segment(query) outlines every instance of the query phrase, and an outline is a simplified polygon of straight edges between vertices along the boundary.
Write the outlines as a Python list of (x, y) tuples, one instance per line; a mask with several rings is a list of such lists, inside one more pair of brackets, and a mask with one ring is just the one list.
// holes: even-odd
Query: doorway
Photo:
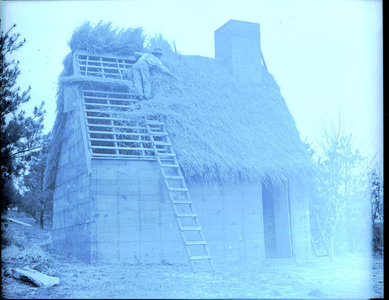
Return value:
[(265, 256), (267, 258), (292, 258), (292, 251), (290, 218), (288, 185), (287, 183), (280, 187), (274, 187), (270, 180), (268, 180), (262, 184), (262, 200), (263, 210), (264, 232)]

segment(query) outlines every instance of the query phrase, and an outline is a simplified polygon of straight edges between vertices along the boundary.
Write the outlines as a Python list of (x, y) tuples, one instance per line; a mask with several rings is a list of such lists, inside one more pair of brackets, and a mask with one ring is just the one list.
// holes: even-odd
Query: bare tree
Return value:
[(368, 178), (365, 163), (366, 159), (361, 155), (360, 151), (356, 148), (353, 135), (353, 130), (349, 119), (341, 109), (338, 109), (338, 113), (336, 119), (322, 119), (320, 125), (316, 139), (317, 145), (316, 157), (318, 165), (321, 171), (315, 180), (315, 191), (311, 196), (315, 198), (313, 202), (317, 211), (319, 211), (319, 220), (322, 226), (327, 243), (330, 247), (331, 251), (331, 255), (336, 254), (342, 254), (346, 246), (348, 251), (352, 251), (364, 245), (359, 245), (358, 235), (358, 230), (362, 230), (362, 224), (369, 221), (369, 210), (367, 210), (368, 198)]

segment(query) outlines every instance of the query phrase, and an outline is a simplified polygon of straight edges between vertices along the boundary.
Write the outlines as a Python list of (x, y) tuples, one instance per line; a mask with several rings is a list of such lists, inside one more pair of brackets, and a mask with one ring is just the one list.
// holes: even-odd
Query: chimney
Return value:
[(229, 67), (234, 78), (238, 81), (244, 83), (260, 83), (262, 79), (261, 50), (260, 41), (260, 24), (256, 23), (234, 20), (230, 20), (215, 31), (215, 57), (224, 59)]

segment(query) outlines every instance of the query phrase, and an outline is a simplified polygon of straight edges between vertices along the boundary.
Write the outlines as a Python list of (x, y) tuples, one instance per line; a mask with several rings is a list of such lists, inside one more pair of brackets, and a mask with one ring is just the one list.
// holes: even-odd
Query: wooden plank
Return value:
[[(123, 92), (106, 91), (98, 90), (94, 90), (82, 89), (82, 92), (85, 92), (97, 94), (108, 94), (121, 95), (125, 96), (124, 95), (128, 96), (133, 95), (133, 93)], [(136, 100), (139, 101), (141, 100)]]
[(78, 50), (74, 52), (77, 55), (81, 55), (95, 57), (100, 57), (109, 58), (126, 60), (135, 62), (137, 61), (135, 57), (133, 56), (117, 56), (109, 53), (97, 54), (92, 54), (89, 52), (81, 50)]
[[(136, 136), (139, 135), (143, 136), (147, 136), (147, 133), (140, 133), (124, 132), (116, 130), (114, 131), (98, 131), (88, 130), (89, 135), (90, 134), (103, 134), (112, 135), (116, 134), (125, 135), (132, 135)], [(92, 125), (88, 124), (88, 128), (89, 130), (89, 127), (97, 126), (101, 126), (99, 125)], [(109, 128), (116, 129), (117, 129), (116, 127), (112, 128), (112, 126)]]
[[(140, 129), (137, 129), (132, 127), (116, 126), (113, 127), (108, 125), (100, 124), (88, 124), (89, 133), (109, 134), (132, 135), (143, 135), (148, 137), (148, 134), (144, 132), (139, 132)], [(100, 131), (91, 129), (89, 127), (101, 127), (110, 128), (113, 130), (111, 131)], [(138, 132), (121, 131), (125, 129), (130, 130), (135, 130)]]
[(92, 149), (100, 149), (117, 150), (128, 150), (132, 151), (132, 150), (136, 151), (140, 151), (144, 150), (148, 151), (152, 151), (152, 148), (136, 148), (126, 147), (108, 146), (91, 146)]
[[(91, 151), (89, 147), (88, 137), (86, 131), (86, 119), (84, 119), (85, 112), (83, 110), (83, 106), (80, 101), (76, 101), (79, 103), (78, 105), (80, 112), (79, 117), (80, 115), (80, 121), (84, 150), (88, 173), (90, 176), (91, 172)], [(75, 98), (80, 99), (81, 97), (81, 92), (78, 88), (76, 92), (77, 93), (77, 97)]]
[(194, 203), (190, 201), (185, 200), (187, 201), (181, 200), (175, 200), (171, 203), (176, 204), (187, 204), (191, 205)]
[(123, 160), (123, 163), (126, 163), (128, 161), (141, 161), (139, 160), (146, 161), (155, 161), (155, 157), (153, 156), (132, 155), (128, 155), (120, 154), (116, 155), (108, 154), (93, 153), (92, 155), (92, 159), (95, 160)]
[[(120, 139), (115, 139), (117, 140), (112, 139), (96, 138), (90, 138), (91, 141), (111, 142), (115, 142), (132, 143), (138, 143), (151, 144), (151, 142), (149, 141), (140, 140)], [(116, 135), (118, 135), (117, 133)]]
[(152, 135), (159, 136), (166, 136), (169, 135), (165, 132), (152, 132)]
[[(119, 110), (114, 110), (116, 109), (111, 106), (107, 106), (109, 107), (106, 109), (103, 108), (99, 110), (100, 109), (93, 108), (95, 109), (85, 108), (85, 111), (88, 113), (108, 113), (106, 114), (113, 113), (123, 113), (127, 111)], [(112, 110), (107, 110), (110, 109)]]
[[(84, 65), (79, 65), (82, 67), (86, 67), (100, 69), (109, 69), (117, 71), (119, 73), (107, 73), (105, 74), (120, 75), (118, 70), (120, 69), (116, 67), (111, 67), (108, 65), (115, 64), (117, 63), (115, 62), (101, 62), (104, 64), (108, 64), (105, 66), (97, 66), (88, 64)], [(92, 60), (88, 60), (88, 62), (93, 62), (91, 63), (98, 62), (99, 61)], [(89, 73), (100, 73), (97, 71), (89, 71)], [(82, 62), (86, 60), (80, 60), (79, 58), (79, 62)]]
[(185, 192), (188, 192), (188, 189), (186, 188), (169, 188), (169, 191)]
[[(116, 101), (126, 101), (131, 103), (129, 104), (124, 105), (112, 104), (105, 104), (94, 102), (84, 102), (83, 104), (87, 106), (89, 105), (90, 106), (107, 107), (116, 108), (123, 108), (128, 109), (130, 104), (136, 104), (140, 103), (136, 101), (132, 101), (131, 99), (120, 99)], [(103, 99), (101, 98), (100, 98), (101, 100)], [(104, 100), (106, 100), (105, 98)], [(107, 100), (109, 100), (108, 98)]]
[(156, 145), (171, 146), (173, 145), (170, 143), (162, 142), (158, 141), (154, 141), (155, 146)]
[[(141, 130), (145, 130), (145, 128), (144, 127), (130, 126), (126, 125), (122, 124), (124, 125), (114, 125), (115, 129), (120, 129), (118, 130), (124, 129), (129, 130), (129, 129), (133, 130), (137, 130), (137, 131)], [(112, 128), (112, 126), (111, 125), (103, 124), (92, 124), (88, 123), (88, 127), (97, 127)], [(117, 132), (121, 132), (124, 134), (129, 134), (132, 132), (120, 131), (115, 131)], [(106, 132), (111, 132), (109, 131), (103, 131)], [(145, 134), (148, 134), (146, 131)]]
[(5, 217), (5, 219), (9, 220), (11, 222), (21, 225), (28, 226), (32, 227), (32, 225), (21, 221), (16, 220), (12, 218)]
[(188, 241), (184, 243), (188, 246), (195, 245), (207, 245), (207, 242), (205, 241)]
[(153, 160), (153, 161), (157, 159), (153, 156), (151, 156), (145, 155), (145, 156), (134, 154), (114, 154), (96, 153), (92, 153), (92, 158), (95, 159), (106, 159), (110, 158), (115, 159), (122, 159), (127, 160), (132, 158), (134, 160), (147, 160), (145, 161)]
[(189, 258), (192, 260), (201, 260), (210, 259), (213, 257), (209, 256), (193, 256)]
[(177, 217), (183, 218), (196, 217), (197, 217), (197, 214), (177, 214)]
[(39, 272), (35, 270), (30, 270), (32, 269), (25, 270), (17, 268), (11, 270), (13, 274), (12, 275), (15, 279), (19, 279), (25, 281), (31, 282), (32, 283), (38, 287), (51, 287), (55, 285), (58, 285), (60, 282), (59, 278), (46, 275)]
[(178, 180), (182, 180), (185, 178), (182, 176), (175, 176), (165, 175), (165, 178), (168, 179)]
[(182, 229), (180, 230), (185, 231), (201, 231), (202, 229), (201, 227), (193, 226), (185, 226), (180, 228)]
[(175, 164), (169, 165), (161, 164), (161, 167), (172, 168), (180, 168), (180, 166), (178, 165), (173, 165)]
[[(127, 66), (131, 66), (134, 64), (128, 60), (124, 60), (126, 61), (119, 62), (120, 59), (114, 58), (109, 58), (91, 55), (86, 55), (86, 58), (80, 57), (80, 56), (77, 58), (80, 64), (80, 66), (85, 66), (85, 64), (88, 60), (89, 61), (92, 63), (99, 63), (101, 58), (101, 60), (104, 64), (111, 65), (115, 64), (118, 65)], [(91, 65), (91, 67), (99, 67), (96, 65)], [(124, 70), (124, 67), (120, 67), (123, 68)]]
[(86, 116), (87, 119), (94, 120), (107, 120), (122, 121), (126, 121), (128, 120), (124, 118), (112, 117), (102, 117), (90, 116)]

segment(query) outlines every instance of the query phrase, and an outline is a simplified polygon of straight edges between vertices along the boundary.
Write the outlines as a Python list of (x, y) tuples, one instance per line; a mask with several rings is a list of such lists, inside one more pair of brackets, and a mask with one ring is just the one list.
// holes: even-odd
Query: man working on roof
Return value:
[(136, 52), (135, 55), (142, 55), (137, 62), (133, 66), (133, 77), (135, 88), (136, 97), (139, 99), (150, 99), (151, 95), (150, 70), (154, 69), (158, 69), (162, 72), (176, 78), (165, 66), (161, 63), (160, 58), (162, 55), (162, 50), (159, 48), (155, 48), (151, 53), (142, 53)]

